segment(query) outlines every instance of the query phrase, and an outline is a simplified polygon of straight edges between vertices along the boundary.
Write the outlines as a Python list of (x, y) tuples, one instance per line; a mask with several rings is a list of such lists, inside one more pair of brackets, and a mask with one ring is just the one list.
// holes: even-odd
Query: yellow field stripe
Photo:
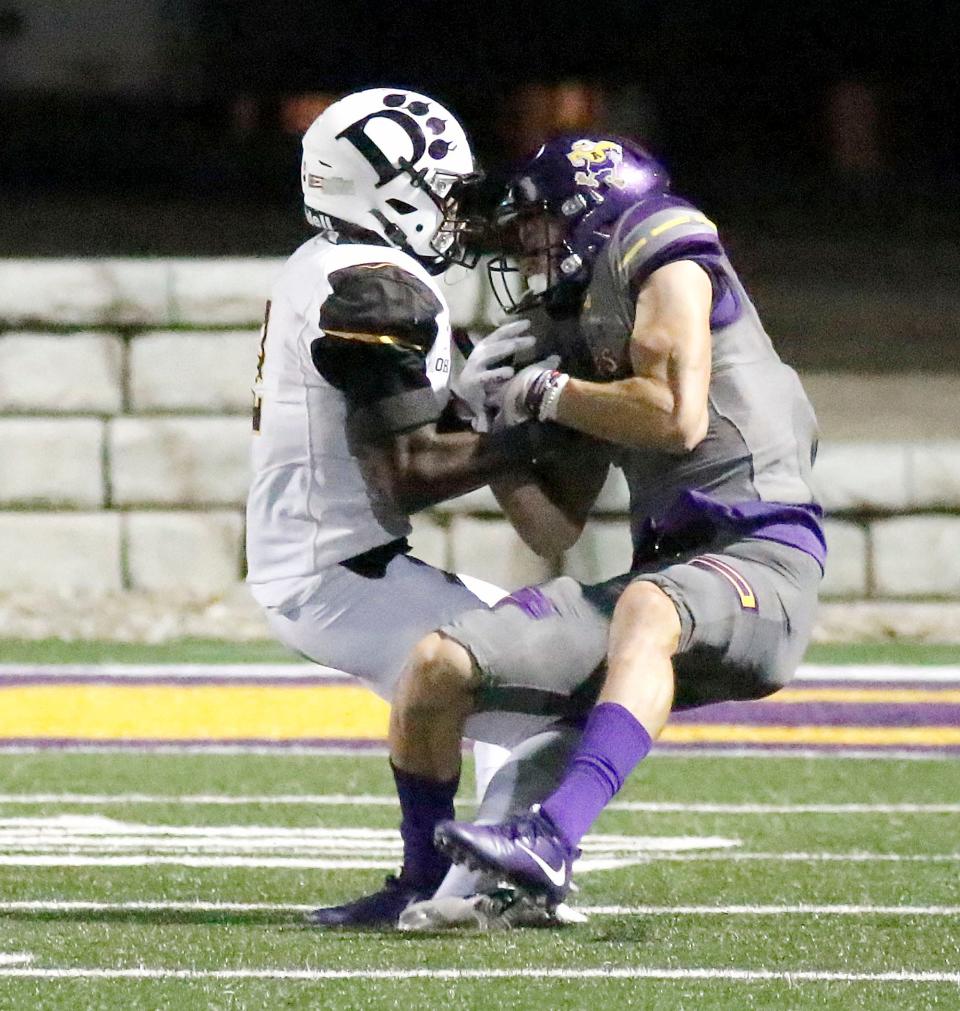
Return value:
[(827, 702), (854, 703), (891, 703), (902, 704), (925, 703), (956, 704), (960, 703), (960, 690), (890, 689), (862, 689), (818, 688), (809, 690), (793, 689), (784, 689), (764, 701), (779, 703)]
[(727, 724), (667, 724), (659, 740), (669, 743), (807, 744), (811, 745), (894, 746), (960, 746), (960, 727), (909, 727), (823, 726), (770, 726)]
[(212, 740), (246, 738), (281, 740), (315, 738), (383, 740), (387, 735), (389, 706), (365, 688), (358, 686), (286, 687), (213, 685), (187, 686), (165, 685), (90, 685), (30, 686), (11, 687), (0, 692), (0, 738), (158, 739), (163, 740), (193, 739)]
[[(215, 740), (243, 738), (289, 740), (317, 738), (384, 740), (388, 728), (388, 705), (360, 685), (288, 686), (213, 685), (57, 684), (8, 687), (0, 692), (0, 738)], [(674, 743), (714, 742), (940, 746), (960, 744), (960, 727), (783, 726), (731, 724), (667, 724), (661, 740)], [(940, 702), (955, 701), (960, 693), (902, 689), (886, 690), (819, 689), (809, 692), (786, 690), (771, 698), (781, 702), (828, 701)]]

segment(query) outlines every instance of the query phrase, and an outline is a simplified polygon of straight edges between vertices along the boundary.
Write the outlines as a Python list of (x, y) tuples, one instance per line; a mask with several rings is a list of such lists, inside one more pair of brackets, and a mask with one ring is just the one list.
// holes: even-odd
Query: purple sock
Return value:
[(600, 703), (591, 711), (581, 740), (560, 785), (541, 805), (541, 809), (572, 848), (576, 847), (606, 805), (618, 791), (629, 774), (651, 749), (652, 741), (647, 731), (628, 710), (617, 703)]
[(433, 843), (434, 830), (438, 822), (454, 818), (454, 800), (459, 784), (459, 777), (447, 782), (438, 781), (410, 773), (396, 767), (391, 761), (390, 765), (394, 776), (401, 810), (401, 824), (400, 829), (403, 845), (403, 867), (401, 873), (404, 879), (431, 887), (437, 887), (451, 864), (449, 859), (438, 852)]

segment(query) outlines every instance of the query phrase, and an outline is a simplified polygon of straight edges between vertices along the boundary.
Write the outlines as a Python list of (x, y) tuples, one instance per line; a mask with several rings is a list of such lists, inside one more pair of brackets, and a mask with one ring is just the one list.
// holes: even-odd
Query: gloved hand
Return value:
[(473, 428), (480, 433), (488, 430), (488, 410), (499, 405), (499, 389), (515, 375), (515, 368), (508, 360), (518, 352), (531, 350), (535, 344), (535, 337), (528, 333), (530, 321), (525, 318), (504, 324), (477, 343), (467, 359), (462, 371), (450, 384), (450, 388), (469, 408), (473, 416), (471, 422)]
[(497, 417), (498, 422), (508, 427), (540, 417), (539, 407), (551, 378), (559, 375), (556, 370), (561, 358), (557, 355), (552, 355), (542, 361), (529, 365), (514, 376), (499, 390), (500, 411)]

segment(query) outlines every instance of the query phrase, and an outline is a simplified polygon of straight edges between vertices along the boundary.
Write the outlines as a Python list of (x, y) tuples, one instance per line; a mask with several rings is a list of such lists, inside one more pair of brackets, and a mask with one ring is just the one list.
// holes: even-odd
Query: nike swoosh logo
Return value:
[(517, 841), (517, 846), (527, 854), (543, 871), (554, 885), (561, 888), (565, 882), (565, 868), (563, 862), (558, 869), (555, 869), (541, 857), (521, 842)]

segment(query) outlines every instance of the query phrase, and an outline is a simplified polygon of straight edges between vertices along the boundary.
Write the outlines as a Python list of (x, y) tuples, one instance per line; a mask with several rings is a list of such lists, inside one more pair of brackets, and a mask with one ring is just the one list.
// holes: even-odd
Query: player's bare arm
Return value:
[(621, 445), (655, 449), (682, 454), (695, 448), (706, 435), (708, 422), (707, 399), (711, 365), (710, 315), (712, 292), (710, 281), (704, 270), (693, 261), (683, 260), (667, 264), (652, 273), (642, 286), (637, 299), (635, 322), (630, 344), (630, 358), (635, 376), (607, 383), (597, 383), (571, 378), (564, 387), (557, 406), (557, 421), (575, 429)]
[(509, 473), (491, 481), (490, 486), (504, 512), (525, 543), (540, 556), (551, 558), (568, 549), (579, 539), (589, 514), (607, 476), (609, 465), (605, 455), (599, 452), (594, 454), (579, 453), (574, 468), (559, 461)]
[(428, 424), (410, 431), (375, 440), (364, 447), (363, 456), (365, 471), (372, 483), (405, 511), (411, 513), (483, 486), (495, 477), (521, 465), (521, 461), (531, 450), (536, 434), (529, 429), (486, 435), (468, 431), (439, 433), (436, 424)]

